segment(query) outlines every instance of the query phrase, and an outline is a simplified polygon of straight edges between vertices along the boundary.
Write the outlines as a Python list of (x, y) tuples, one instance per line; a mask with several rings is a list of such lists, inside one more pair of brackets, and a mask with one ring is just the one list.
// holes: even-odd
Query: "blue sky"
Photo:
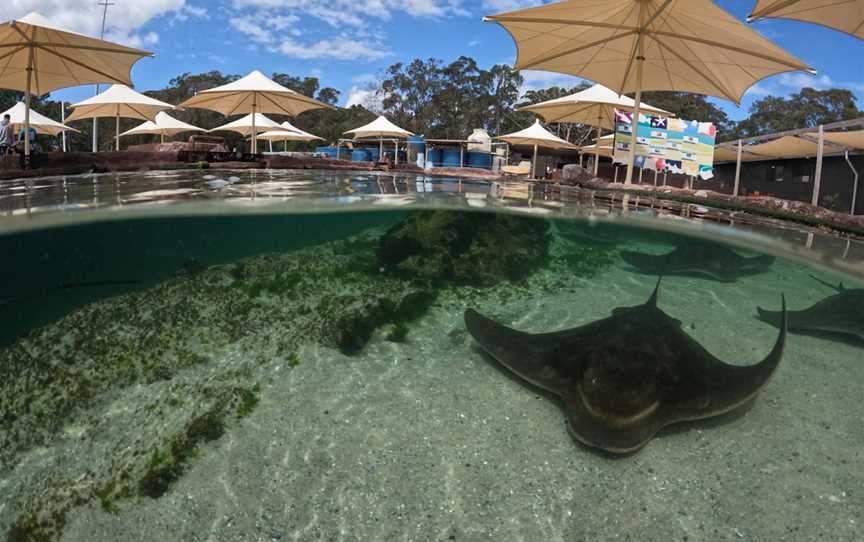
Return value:
[[(513, 63), (516, 48), (508, 34), (498, 25), (482, 22), (482, 16), (542, 2), (528, 0), (111, 0), (116, 4), (108, 9), (108, 38), (154, 51), (157, 57), (140, 61), (132, 72), (137, 90), (164, 87), (172, 77), (185, 72), (219, 71), (242, 75), (256, 68), (266, 73), (284, 72), (300, 76), (315, 75), (326, 85), (342, 90), (342, 103), (362, 101), (364, 86), (391, 63), (435, 56), (449, 62), (461, 55), (473, 56), (484, 68), (497, 63)], [(859, 107), (864, 108), (864, 42), (843, 34), (806, 23), (774, 20), (754, 24), (757, 30), (820, 71), (818, 75), (788, 74), (766, 79), (749, 92), (740, 108), (729, 102), (715, 100), (734, 119), (744, 118), (752, 101), (767, 94), (789, 95), (804, 86), (849, 88), (859, 97)], [(97, 0), (7, 0), (3, 9), (15, 18), (35, 9), (62, 26), (90, 34), (98, 34), (102, 8), (96, 5)], [(573, 78), (542, 72), (524, 72), (527, 88), (575, 84)], [(721, 0), (717, 3), (743, 20), (756, 0)], [(92, 94), (92, 89), (77, 88), (54, 94), (74, 102)]]

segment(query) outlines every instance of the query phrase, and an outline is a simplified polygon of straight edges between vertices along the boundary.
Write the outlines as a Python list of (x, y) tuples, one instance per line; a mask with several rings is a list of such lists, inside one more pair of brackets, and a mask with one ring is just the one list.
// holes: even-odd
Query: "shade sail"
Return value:
[[(544, 70), (583, 77), (604, 85), (621, 94), (635, 92), (634, 118), (639, 119), (642, 90), (665, 90), (690, 92), (718, 97), (739, 103), (747, 89), (763, 78), (779, 73), (798, 70), (815, 71), (730, 15), (710, 0), (569, 0), (489, 17), (509, 31), (517, 46), (516, 69)], [(632, 181), (636, 145), (631, 145), (625, 185)]]
[(786, 136), (756, 145), (747, 146), (746, 150), (750, 153), (765, 157), (780, 158), (799, 158), (803, 157), (816, 156), (818, 149), (818, 143), (793, 136)]
[[(488, 17), (506, 28), (515, 40), (518, 50), (516, 69), (544, 70), (580, 76), (602, 84), (621, 94), (645, 90), (666, 90), (690, 92), (722, 98), (738, 103), (748, 88), (763, 78), (779, 73), (798, 70), (814, 71), (804, 63), (771, 42), (709, 0), (672, 1), (668, 0), (570, 0)], [(638, 64), (645, 66), (639, 82)]]
[[(25, 126), (29, 126), (31, 95), (43, 95), (58, 89), (87, 84), (106, 83), (131, 84), (131, 68), (137, 61), (151, 53), (93, 38), (58, 28), (37, 12), (33, 12), (22, 18), (0, 24), (0, 88), (25, 92)], [(29, 138), (25, 138), (25, 155), (29, 158), (30, 151)]]
[[(715, 147), (714, 156), (714, 163), (725, 162), (737, 162), (737, 147), (730, 147)], [(754, 154), (751, 151), (752, 146), (748, 146), (742, 150), (742, 161), (748, 161), (763, 160), (767, 157)]]
[[(179, 106), (208, 109), (227, 115), (268, 113), (295, 116), (306, 111), (325, 108), (334, 109), (331, 105), (319, 101), (282, 86), (257, 70), (238, 80), (219, 87), (202, 91), (184, 102)], [(252, 153), (257, 152), (257, 130), (252, 130)]]
[[(616, 109), (632, 111), (635, 104), (634, 100), (626, 96), (622, 96), (610, 89), (598, 84), (580, 92), (563, 97), (522, 107), (517, 110), (531, 112), (540, 116), (548, 123), (555, 123), (562, 122), (583, 124), (611, 130), (615, 128), (615, 118), (614, 113)], [(670, 112), (642, 103), (639, 109), (644, 113), (652, 113), (664, 116), (675, 116)]]
[(136, 127), (121, 134), (121, 136), (140, 135), (148, 135), (173, 136), (183, 132), (194, 131), (199, 131), (204, 132), (206, 130), (181, 121), (171, 116), (164, 112), (157, 113), (154, 121), (148, 121)]
[(264, 132), (258, 135), (259, 139), (271, 141), (305, 141), (322, 140), (324, 139), (294, 127), (291, 123), (285, 121), (280, 125), (280, 129)]
[(596, 143), (601, 143), (601, 145), (610, 143), (614, 141), (615, 135), (613, 132), (612, 134), (608, 134), (604, 136), (594, 139), (595, 144)]
[(748, 22), (764, 18), (776, 18), (797, 20), (816, 24), (831, 28), (864, 39), (864, 0), (758, 0), (752, 12), (748, 17)]
[(520, 131), (505, 135), (496, 138), (515, 145), (527, 145), (558, 149), (574, 149), (578, 147), (556, 136), (547, 130), (541, 125), (538, 119), (533, 125)]
[(599, 148), (596, 144), (594, 145), (584, 146), (580, 149), (583, 154), (588, 154), (597, 156), (601, 156), (609, 158), (613, 156), (614, 152), (614, 148), (612, 146), (600, 145)]
[(370, 137), (379, 138), (383, 137), (394, 138), (407, 138), (414, 134), (397, 126), (383, 116), (380, 116), (372, 122), (368, 124), (352, 130), (346, 131), (345, 134), (353, 134), (355, 138), (365, 138)]
[(534, 147), (534, 158), (532, 162), (531, 176), (535, 177), (538, 154), (538, 147), (557, 149), (577, 149), (578, 147), (552, 134), (541, 125), (539, 119), (531, 126), (523, 130), (502, 136), (497, 137), (496, 139), (502, 140), (514, 145), (530, 145)]
[[(864, 150), (864, 130), (857, 130), (859, 131), (836, 132), (824, 132), (824, 139), (832, 143), (853, 149), (857, 149)], [(815, 134), (812, 134), (811, 137), (819, 137)]]
[(209, 130), (210, 132), (225, 131), (232, 131), (240, 134), (244, 136), (250, 136), (253, 132), (258, 133), (281, 129), (280, 124), (260, 113), (256, 113), (254, 116), (250, 113), (242, 118), (221, 126)]
[(155, 99), (140, 93), (125, 85), (115, 84), (99, 94), (83, 101), (72, 105), (73, 111), (67, 118), (67, 122), (88, 118), (111, 117), (134, 118), (144, 120), (154, 120), (158, 112), (168, 109), (174, 109), (173, 105)]
[[(105, 83), (132, 84), (131, 69), (135, 62), (151, 53), (105, 41), (58, 28), (36, 11), (22, 18), (0, 24), (0, 87), (25, 92), (29, 91), (35, 95), (43, 95), (58, 89), (88, 84)], [(33, 66), (33, 77), (28, 88), (28, 63)], [(30, 50), (34, 54), (30, 63)]]
[[(30, 110), (30, 127), (34, 128), (37, 133), (47, 135), (56, 136), (65, 131), (78, 131), (53, 120), (35, 111)], [(26, 107), (23, 102), (18, 102), (14, 106), (0, 114), (0, 118), (9, 113), (13, 129), (16, 134), (24, 127), (25, 121), (25, 111)]]

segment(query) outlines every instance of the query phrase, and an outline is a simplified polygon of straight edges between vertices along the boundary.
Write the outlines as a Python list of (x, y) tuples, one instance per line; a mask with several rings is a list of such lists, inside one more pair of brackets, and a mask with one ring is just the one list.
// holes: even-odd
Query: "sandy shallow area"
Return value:
[[(107, 541), (448, 540), (480, 541), (493, 540), (706, 540), (860, 540), (864, 513), (864, 407), (860, 401), (864, 372), (864, 350), (853, 345), (792, 334), (777, 374), (746, 413), (666, 430), (635, 455), (616, 459), (593, 451), (571, 439), (559, 404), (507, 375), (477, 349), (461, 322), (466, 303), (456, 290), (442, 297), (429, 313), (411, 326), (406, 344), (389, 342), (379, 335), (359, 354), (348, 357), (331, 348), (305, 347), (298, 352), (301, 365), (264, 364), (260, 404), (244, 421), (204, 448), (189, 469), (167, 493), (158, 499), (137, 497), (121, 502), (113, 514), (93, 502), (70, 512), (62, 541)], [(755, 319), (755, 305), (776, 309), (784, 291), (791, 309), (801, 309), (833, 293), (807, 276), (809, 270), (778, 261), (771, 272), (726, 285), (694, 278), (667, 277), (661, 289), (660, 308), (683, 321), (685, 331), (718, 357), (730, 363), (751, 364), (765, 357), (778, 331)], [(656, 279), (632, 273), (621, 261), (592, 281), (577, 279), (564, 291), (531, 295), (475, 308), (525, 331), (548, 331), (579, 325), (608, 316), (613, 308), (644, 303)]]

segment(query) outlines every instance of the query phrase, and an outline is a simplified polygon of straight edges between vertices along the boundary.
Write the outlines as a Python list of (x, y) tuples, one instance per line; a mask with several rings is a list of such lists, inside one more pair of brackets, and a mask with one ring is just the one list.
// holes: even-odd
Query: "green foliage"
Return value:
[(289, 366), (293, 368), (299, 366), (300, 364), (300, 360), (298, 355), (296, 352), (292, 352), (288, 357), (287, 361)]
[(753, 103), (749, 111), (750, 115), (737, 126), (736, 134), (739, 138), (773, 133), (800, 128), (811, 127), (833, 122), (852, 119), (862, 116), (862, 112), (857, 107), (854, 94), (850, 90), (835, 88), (824, 90), (818, 90), (811, 88), (804, 88), (799, 92), (786, 97), (768, 96)]
[(235, 389), (235, 393), (238, 397), (238, 404), (236, 410), (236, 414), (237, 418), (244, 418), (250, 414), (257, 406), (260, 401), (259, 395), (260, 391), (260, 386), (256, 384), (252, 389), (238, 388)]
[(389, 341), (399, 343), (403, 343), (406, 341), (409, 329), (406, 323), (402, 321), (398, 321), (392, 326), (387, 334), (386, 339)]

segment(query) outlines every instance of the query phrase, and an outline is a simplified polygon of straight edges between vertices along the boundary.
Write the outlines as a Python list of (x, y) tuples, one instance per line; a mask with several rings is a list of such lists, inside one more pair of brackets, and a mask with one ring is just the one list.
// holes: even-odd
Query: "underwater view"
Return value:
[(703, 207), (612, 195), (411, 175), (303, 172), (188, 171), (150, 174), (91, 175), (5, 185), (0, 195), (0, 476), (0, 532), (11, 541), (542, 540), (861, 540), (864, 504), (864, 403), (864, 243), (802, 226)]

